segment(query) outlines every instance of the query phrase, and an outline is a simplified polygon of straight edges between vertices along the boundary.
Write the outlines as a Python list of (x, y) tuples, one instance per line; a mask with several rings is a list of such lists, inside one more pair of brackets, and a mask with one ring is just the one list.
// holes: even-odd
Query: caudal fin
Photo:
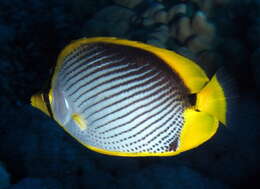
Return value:
[(236, 97), (235, 87), (235, 83), (231, 76), (224, 71), (224, 69), (220, 69), (207, 84), (197, 95), (196, 108), (201, 111), (206, 112), (216, 117), (219, 121), (225, 125), (226, 125), (227, 121), (227, 115), (230, 110), (231, 112), (231, 107), (233, 107), (232, 102), (237, 96)]

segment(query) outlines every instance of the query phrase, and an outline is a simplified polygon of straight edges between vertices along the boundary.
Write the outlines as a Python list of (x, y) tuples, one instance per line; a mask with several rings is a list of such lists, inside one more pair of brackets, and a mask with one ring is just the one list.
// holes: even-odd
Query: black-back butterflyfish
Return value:
[(172, 51), (133, 41), (108, 37), (99, 37), (95, 38), (85, 38), (77, 40), (66, 46), (59, 56), (50, 79), (49, 87), (47, 91), (32, 96), (31, 100), (32, 106), (38, 108), (58, 122), (65, 130), (79, 142), (90, 149), (104, 154), (120, 156), (172, 156), (196, 147), (210, 139), (216, 132), (220, 122), (226, 124), (226, 114), (227, 104), (223, 88), (216, 75), (209, 79), (202, 68), (192, 61)]

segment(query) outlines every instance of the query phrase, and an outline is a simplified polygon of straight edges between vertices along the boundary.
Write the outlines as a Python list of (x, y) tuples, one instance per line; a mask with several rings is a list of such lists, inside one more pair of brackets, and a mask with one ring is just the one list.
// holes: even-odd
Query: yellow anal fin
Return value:
[(81, 131), (83, 131), (87, 129), (87, 124), (85, 120), (78, 114), (74, 114), (73, 113), (72, 118)]
[(182, 152), (196, 147), (210, 139), (216, 132), (219, 124), (218, 120), (213, 116), (205, 112), (200, 112), (196, 111), (193, 109), (186, 109), (184, 113), (184, 120), (185, 120), (181, 134), (180, 139), (179, 147), (177, 150), (180, 152)]
[(224, 91), (219, 82), (216, 75), (214, 75), (214, 76), (210, 81), (197, 95), (197, 97), (196, 108), (201, 111), (206, 112), (214, 116), (221, 122), (226, 125), (226, 120), (227, 104), (225, 96)]

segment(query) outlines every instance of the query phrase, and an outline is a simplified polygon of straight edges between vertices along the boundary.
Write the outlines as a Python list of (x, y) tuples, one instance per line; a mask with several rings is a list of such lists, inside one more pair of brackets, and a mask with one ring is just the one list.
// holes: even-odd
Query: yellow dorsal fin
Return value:
[(184, 113), (184, 120), (185, 120), (181, 134), (180, 138), (180, 142), (178, 151), (181, 152), (194, 148), (205, 142), (211, 138), (216, 132), (219, 124), (218, 120), (213, 116), (205, 112), (200, 112), (196, 111), (193, 109), (186, 109)]
[(87, 44), (100, 42), (105, 43), (109, 43), (121, 45), (129, 46), (142, 49), (150, 52), (157, 56), (163, 60), (180, 76), (184, 83), (191, 93), (196, 93), (200, 91), (209, 80), (205, 73), (197, 64), (190, 60), (172, 51), (165, 49), (159, 48), (148, 44), (140, 43), (142, 42), (133, 41), (111, 37), (96, 37), (92, 38), (84, 38), (74, 41), (64, 48), (60, 54), (58, 58), (55, 70), (53, 77), (52, 84), (54, 83), (57, 71), (58, 73), (63, 62), (64, 57), (66, 56), (74, 50), (82, 45), (86, 45)]
[(214, 76), (211, 80), (197, 95), (197, 97), (196, 108), (201, 111), (206, 112), (214, 116), (221, 122), (226, 125), (226, 120), (227, 104), (226, 99), (224, 93), (224, 91), (219, 82), (216, 75), (214, 75)]

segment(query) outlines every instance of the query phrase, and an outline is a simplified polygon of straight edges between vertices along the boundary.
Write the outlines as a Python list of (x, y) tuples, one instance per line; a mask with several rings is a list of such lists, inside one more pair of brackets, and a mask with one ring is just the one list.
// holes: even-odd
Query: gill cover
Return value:
[(54, 115), (53, 116), (56, 121), (62, 126), (66, 125), (70, 120), (71, 118), (72, 110), (70, 105), (67, 99), (65, 94), (64, 94), (63, 90), (59, 89), (59, 87), (55, 89), (52, 89), (52, 92), (53, 100), (51, 104), (51, 108)]

